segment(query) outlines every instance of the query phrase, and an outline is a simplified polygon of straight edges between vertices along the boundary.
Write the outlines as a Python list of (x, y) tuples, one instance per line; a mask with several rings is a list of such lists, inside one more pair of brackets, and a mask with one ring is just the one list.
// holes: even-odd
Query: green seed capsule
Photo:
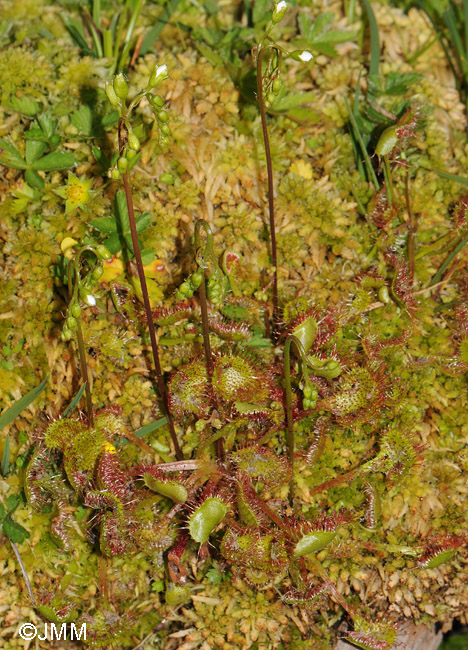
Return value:
[(73, 331), (71, 330), (67, 327), (65, 327), (62, 332), (61, 335), (62, 342), (63, 341), (68, 341), (72, 339), (73, 337)]
[(159, 137), (159, 143), (161, 146), (165, 146), (169, 144), (169, 137), (165, 134), (161, 133)]
[(91, 274), (92, 279), (95, 280), (99, 280), (103, 273), (103, 269), (102, 265), (97, 265), (93, 270)]
[(105, 245), (101, 244), (96, 247), (96, 252), (100, 259), (105, 260), (110, 260), (112, 256), (110, 252), (108, 250)]
[(281, 80), (278, 78), (276, 78), (273, 82), (272, 86), (272, 90), (276, 95), (281, 90), (282, 86), (283, 85)]
[(275, 95), (273, 92), (269, 92), (267, 95), (266, 99), (269, 103), (271, 105), (275, 100)]
[(188, 282), (184, 281), (180, 286), (179, 289), (180, 293), (188, 297), (190, 297), (194, 294)]
[(73, 303), (70, 307), (70, 314), (75, 318), (79, 318), (81, 315), (81, 308), (79, 304), (77, 303)]
[(118, 108), (120, 104), (120, 101), (117, 95), (111, 82), (106, 82), (105, 87), (105, 91), (108, 99), (112, 106), (116, 108)]
[(109, 177), (114, 180), (119, 180), (121, 176), (121, 174), (119, 170), (115, 167), (113, 167), (108, 173)]
[(167, 112), (163, 109), (164, 110), (160, 110), (157, 116), (158, 121), (165, 123), (169, 121), (169, 116)]
[(125, 100), (128, 94), (128, 84), (125, 75), (121, 72), (114, 77), (113, 83), (113, 87), (116, 94), (121, 100)]
[(191, 277), (191, 284), (194, 289), (197, 289), (201, 284), (203, 280), (204, 276), (203, 272), (201, 270), (197, 270), (199, 271), (194, 272)]
[(140, 147), (140, 142), (137, 136), (133, 133), (129, 133), (128, 136), (128, 145), (132, 150), (137, 151)]
[(166, 134), (164, 135), (169, 135), (171, 134), (171, 130), (170, 126), (166, 123), (162, 123), (159, 127), (161, 133)]
[(120, 173), (124, 173), (127, 170), (128, 166), (128, 160), (126, 157), (122, 156), (118, 159), (117, 164), (117, 166)]
[(77, 322), (76, 318), (71, 315), (67, 317), (66, 322), (67, 327), (71, 330), (75, 330), (77, 327)]
[(138, 152), (132, 149), (128, 149), (126, 153), (126, 158), (130, 161), (134, 159)]

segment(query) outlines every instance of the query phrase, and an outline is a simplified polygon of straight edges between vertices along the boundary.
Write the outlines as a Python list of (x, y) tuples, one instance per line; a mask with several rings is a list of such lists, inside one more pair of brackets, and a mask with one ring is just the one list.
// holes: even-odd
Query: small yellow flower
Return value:
[(307, 180), (311, 180), (313, 177), (313, 170), (311, 164), (300, 159), (293, 162), (290, 167), (289, 171), (306, 179)]
[(65, 258), (70, 259), (72, 258), (73, 254), (73, 247), (78, 244), (77, 240), (74, 239), (70, 237), (65, 237), (62, 241), (60, 245), (61, 250)]
[(54, 191), (61, 197), (66, 200), (66, 207), (65, 214), (69, 214), (79, 207), (83, 207), (91, 198), (93, 193), (91, 189), (93, 181), (92, 179), (88, 179), (84, 176), (78, 177), (69, 171), (67, 184)]
[(102, 446), (103, 447), (103, 451), (111, 454), (115, 454), (117, 452), (116, 448), (110, 443), (111, 442), (105, 441)]

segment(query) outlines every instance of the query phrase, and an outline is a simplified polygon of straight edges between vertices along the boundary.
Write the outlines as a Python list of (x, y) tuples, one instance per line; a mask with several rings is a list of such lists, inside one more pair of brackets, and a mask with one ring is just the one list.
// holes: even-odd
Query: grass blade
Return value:
[(80, 388), (76, 394), (71, 402), (64, 411), (63, 414), (64, 417), (67, 417), (69, 413), (70, 413), (75, 409), (81, 398), (85, 390), (86, 386), (86, 381)]
[(146, 35), (143, 41), (140, 51), (140, 55), (143, 55), (149, 52), (152, 48), (154, 43), (176, 10), (180, 0), (168, 0), (164, 9), (153, 27)]
[(456, 175), (440, 170), (433, 168), (421, 167), (427, 171), (431, 171), (435, 173), (443, 178), (447, 179), (465, 186), (468, 186), (468, 178), (463, 177)]
[(369, 71), (370, 75), (378, 76), (379, 70), (380, 49), (378, 25), (373, 10), (368, 0), (362, 0), (368, 18), (370, 31), (370, 64)]
[(9, 470), (10, 458), (10, 438), (9, 433), (6, 438), (3, 453), (2, 460), (0, 468), (0, 471), (3, 477), (7, 476)]
[(136, 431), (134, 435), (138, 438), (144, 437), (144, 436), (149, 434), (161, 427), (167, 424), (167, 418), (163, 416), (163, 418), (145, 425)]
[(15, 419), (18, 415), (34, 401), (44, 389), (46, 387), (49, 377), (48, 375), (39, 385), (17, 401), (9, 408), (0, 415), (0, 430), (2, 429)]
[(353, 113), (346, 98), (344, 100), (348, 112), (355, 136), (359, 143), (362, 153), (364, 157), (364, 162), (370, 179), (373, 183), (376, 189), (379, 190), (380, 188), (378, 181), (370, 160), (367, 150), (363, 141), (357, 124)]

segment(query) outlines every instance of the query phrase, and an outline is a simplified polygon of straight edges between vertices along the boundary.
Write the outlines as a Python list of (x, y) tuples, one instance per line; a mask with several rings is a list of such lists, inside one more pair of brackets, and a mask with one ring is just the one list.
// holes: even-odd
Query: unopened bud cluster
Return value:
[(169, 125), (169, 116), (167, 112), (164, 108), (164, 101), (161, 96), (148, 93), (147, 97), (153, 112), (156, 118), (159, 132), (159, 144), (162, 146), (166, 146), (169, 142), (169, 137), (171, 134), (171, 129)]
[[(87, 306), (96, 306), (96, 300), (92, 292), (94, 287), (102, 276), (103, 272), (102, 260), (108, 260), (111, 256), (109, 252), (105, 246), (101, 244), (92, 249), (98, 259), (98, 263), (94, 267), (87, 275), (83, 282), (79, 277), (75, 280), (78, 284), (78, 291), (76, 296), (76, 289), (72, 300), (68, 307), (64, 327), (61, 334), (61, 340), (66, 341), (71, 340), (78, 326), (78, 320), (81, 316), (81, 308), (79, 302), (80, 298)], [(74, 262), (70, 261), (70, 264)]]
[(184, 300), (192, 297), (194, 293), (200, 286), (204, 279), (204, 275), (202, 270), (198, 269), (185, 280), (180, 286), (177, 290), (175, 296), (176, 300)]
[(127, 170), (129, 167), (129, 163), (137, 154), (140, 147), (140, 141), (133, 131), (131, 125), (127, 123), (126, 125), (127, 129), (127, 138), (123, 149), (116, 163), (108, 172), (108, 176), (114, 180), (118, 180)]

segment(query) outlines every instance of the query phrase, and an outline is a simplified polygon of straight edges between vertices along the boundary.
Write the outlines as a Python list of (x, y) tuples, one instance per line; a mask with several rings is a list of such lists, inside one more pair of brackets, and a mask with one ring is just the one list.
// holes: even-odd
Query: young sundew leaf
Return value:
[(0, 415), (0, 430), (6, 426), (11, 422), (26, 408), (36, 399), (46, 386), (49, 378), (48, 375), (39, 385), (17, 401)]
[(189, 531), (193, 540), (201, 544), (206, 542), (213, 531), (224, 518), (228, 511), (227, 505), (220, 499), (216, 497), (209, 497), (195, 510), (189, 518)]

